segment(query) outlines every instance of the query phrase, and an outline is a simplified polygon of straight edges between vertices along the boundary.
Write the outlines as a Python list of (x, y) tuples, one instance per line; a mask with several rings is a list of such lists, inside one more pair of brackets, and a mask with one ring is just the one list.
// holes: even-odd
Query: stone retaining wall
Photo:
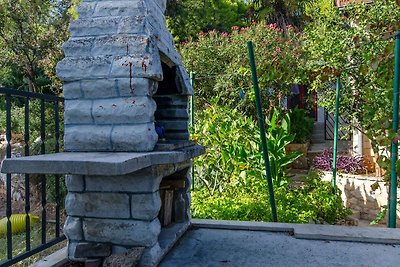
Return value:
[[(377, 214), (383, 205), (388, 205), (389, 187), (380, 177), (348, 174), (337, 174), (337, 186), (342, 192), (342, 199), (345, 206), (353, 211), (353, 217), (359, 219), (371, 221), (375, 219)], [(324, 181), (331, 181), (332, 177), (332, 172), (324, 172), (322, 179)], [(397, 223), (400, 223), (400, 212), (397, 210)], [(373, 190), (371, 185), (377, 185), (377, 189)], [(400, 190), (398, 190), (398, 194), (400, 197)], [(382, 221), (381, 223), (386, 223), (386, 221)]]

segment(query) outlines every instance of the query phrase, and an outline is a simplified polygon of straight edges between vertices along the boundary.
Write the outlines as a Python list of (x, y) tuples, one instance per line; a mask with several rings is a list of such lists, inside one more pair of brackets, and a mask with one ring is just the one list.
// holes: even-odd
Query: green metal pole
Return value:
[[(194, 131), (194, 106), (195, 108), (194, 99), (194, 94), (195, 78), (195, 74), (194, 72), (190, 72), (190, 82), (193, 89), (193, 94), (190, 98), (190, 124), (192, 128), (192, 131)], [(195, 168), (193, 158), (192, 160), (192, 166), (191, 170), (192, 182), (192, 190), (196, 189), (195, 188), (195, 178), (194, 176), (195, 172)]]
[[(396, 228), (397, 192), (397, 180), (396, 165), (398, 158), (398, 142), (392, 142), (391, 149), (391, 180), (390, 185), (389, 208), (389, 213), (388, 228)], [(397, 32), (395, 42), (395, 55), (394, 88), (393, 107), (393, 111), (392, 126), (393, 132), (397, 134), (398, 130), (399, 118), (399, 96), (400, 74), (400, 32)]]
[(339, 118), (339, 114), (340, 94), (340, 86), (341, 88), (340, 76), (338, 76), (336, 80), (336, 94), (335, 107), (334, 128), (334, 136), (333, 153), (332, 172), (333, 172), (332, 183), (332, 188), (335, 189), (336, 187), (336, 182), (337, 162), (337, 154), (338, 136)]
[(265, 163), (266, 173), (268, 184), (269, 195), (272, 215), (272, 219), (275, 223), (278, 221), (277, 216), (275, 200), (273, 186), (269, 160), (267, 143), (265, 133), (264, 118), (262, 112), (262, 108), (260, 95), (259, 91), (255, 60), (254, 55), (253, 45), (251, 41), (247, 42), (249, 54), (250, 62), (252, 73), (252, 80), (255, 93), (256, 105), (260, 130), (260, 134), (262, 143), (264, 163)]

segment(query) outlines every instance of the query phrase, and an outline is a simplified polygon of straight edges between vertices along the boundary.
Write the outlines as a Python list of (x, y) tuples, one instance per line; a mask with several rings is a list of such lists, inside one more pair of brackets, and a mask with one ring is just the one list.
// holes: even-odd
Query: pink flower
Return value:
[(223, 32), (222, 31), (221, 36), (227, 38), (225, 37), (229, 37), (229, 34), (225, 32)]
[(230, 28), (234, 31), (238, 30), (240, 28), (237, 26), (233, 26)]
[(201, 31), (196, 35), (199, 36), (203, 36), (207, 34), (202, 31)]
[(209, 103), (205, 103), (204, 106), (207, 108), (211, 106)]

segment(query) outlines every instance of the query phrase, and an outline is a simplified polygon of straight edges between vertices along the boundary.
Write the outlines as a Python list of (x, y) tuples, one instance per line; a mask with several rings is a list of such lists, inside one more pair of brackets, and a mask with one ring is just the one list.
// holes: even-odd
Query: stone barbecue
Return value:
[(173, 39), (166, 27), (164, 15), (167, 0), (142, 0), (118, 1), (84, 0), (78, 7), (78, 19), (70, 24), (71, 37), (63, 46), (65, 57), (57, 66), (57, 72), (64, 84), (65, 106), (65, 130), (64, 141), (65, 153), (8, 159), (3, 162), (2, 172), (13, 173), (65, 174), (68, 194), (64, 203), (68, 216), (63, 230), (68, 239), (68, 257), (73, 260), (103, 259), (111, 255), (123, 254), (134, 248), (141, 250), (140, 266), (156, 266), (190, 224), (190, 192), (192, 159), (204, 153), (204, 148), (189, 141), (188, 124), (188, 98), (193, 92), (188, 75), (182, 65), (181, 57), (174, 48)]

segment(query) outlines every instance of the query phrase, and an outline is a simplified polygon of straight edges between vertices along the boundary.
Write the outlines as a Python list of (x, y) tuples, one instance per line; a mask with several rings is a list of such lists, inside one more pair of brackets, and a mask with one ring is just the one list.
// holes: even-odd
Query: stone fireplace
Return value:
[(143, 252), (140, 259), (140, 266), (156, 266), (190, 224), (190, 211), (191, 159), (204, 153), (204, 148), (189, 141), (188, 122), (188, 98), (193, 92), (188, 75), (182, 64), (181, 57), (174, 48), (173, 39), (166, 27), (164, 15), (166, 0), (99, 1), (93, 0), (84, 0), (78, 7), (79, 18), (70, 24), (71, 37), (63, 46), (65, 57), (57, 66), (57, 72), (64, 85), (65, 107), (65, 118), (64, 153), (9, 159), (3, 162), (2, 173), (32, 173), (65, 174), (68, 193), (64, 204), (68, 216), (65, 223), (64, 232), (68, 239), (68, 257), (73, 260), (102, 259), (111, 255), (121, 254), (133, 248), (141, 248)]

